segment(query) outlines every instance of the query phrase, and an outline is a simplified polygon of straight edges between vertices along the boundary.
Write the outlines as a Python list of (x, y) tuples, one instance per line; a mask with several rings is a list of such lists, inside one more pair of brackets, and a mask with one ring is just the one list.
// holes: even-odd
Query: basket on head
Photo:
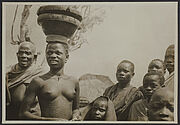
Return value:
[(71, 5), (67, 6), (63, 5), (47, 5), (45, 6), (41, 6), (38, 10), (37, 12), (38, 18), (37, 20), (39, 25), (42, 26), (43, 31), (46, 36), (47, 36), (46, 41), (49, 42), (54, 40), (67, 43), (67, 40), (72, 37), (75, 32), (75, 31), (80, 29), (80, 25), (82, 20), (82, 17), (78, 11), (74, 9), (73, 8)]

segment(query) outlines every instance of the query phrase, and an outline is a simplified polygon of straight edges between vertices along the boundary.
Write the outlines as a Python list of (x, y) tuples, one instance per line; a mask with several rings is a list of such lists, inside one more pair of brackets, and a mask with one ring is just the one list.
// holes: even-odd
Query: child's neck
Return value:
[(126, 83), (120, 82), (118, 82), (119, 87), (121, 88), (125, 88), (130, 85), (130, 82), (124, 82)]

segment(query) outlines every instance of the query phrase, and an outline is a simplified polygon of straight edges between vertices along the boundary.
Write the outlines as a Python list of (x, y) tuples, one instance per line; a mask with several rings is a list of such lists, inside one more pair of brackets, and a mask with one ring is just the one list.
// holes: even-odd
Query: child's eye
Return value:
[(55, 52), (57, 55), (61, 55), (63, 53), (58, 51), (57, 51)]
[(99, 109), (100, 112), (104, 112), (106, 110), (102, 109)]
[(52, 51), (48, 51), (47, 54), (50, 55), (52, 54)]
[(174, 112), (174, 106), (170, 104), (166, 106), (168, 107), (167, 108), (172, 112)]
[(157, 69), (160, 69), (160, 67), (158, 66), (154, 67)]
[(31, 55), (31, 52), (26, 52), (26, 55)]
[(171, 106), (167, 108), (172, 112), (174, 112), (174, 108), (175, 107)]
[(21, 55), (25, 52), (19, 51), (18, 54)]
[(117, 73), (120, 73), (121, 71), (122, 70), (117, 70)]
[(124, 73), (128, 73), (130, 71), (126, 70), (123, 70)]
[(151, 87), (154, 88), (158, 87), (158, 85), (156, 84), (151, 84)]

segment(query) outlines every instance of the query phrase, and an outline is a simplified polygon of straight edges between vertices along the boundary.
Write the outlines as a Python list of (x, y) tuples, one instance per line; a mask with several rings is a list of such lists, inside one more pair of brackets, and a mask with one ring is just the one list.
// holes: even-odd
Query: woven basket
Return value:
[(37, 20), (39, 25), (41, 25), (44, 33), (46, 34), (44, 35), (61, 35), (66, 37), (69, 38), (74, 34), (77, 29), (80, 29), (80, 25), (82, 20), (82, 17), (78, 11), (71, 8), (67, 6), (57, 5), (50, 5), (46, 6), (41, 6), (38, 10), (37, 12), (38, 18)]

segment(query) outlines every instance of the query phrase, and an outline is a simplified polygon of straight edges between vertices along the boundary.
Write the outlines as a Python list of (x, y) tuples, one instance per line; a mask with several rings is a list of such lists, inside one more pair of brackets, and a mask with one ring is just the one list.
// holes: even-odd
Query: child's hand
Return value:
[(77, 109), (73, 111), (72, 121), (81, 121), (82, 119), (80, 111)]

